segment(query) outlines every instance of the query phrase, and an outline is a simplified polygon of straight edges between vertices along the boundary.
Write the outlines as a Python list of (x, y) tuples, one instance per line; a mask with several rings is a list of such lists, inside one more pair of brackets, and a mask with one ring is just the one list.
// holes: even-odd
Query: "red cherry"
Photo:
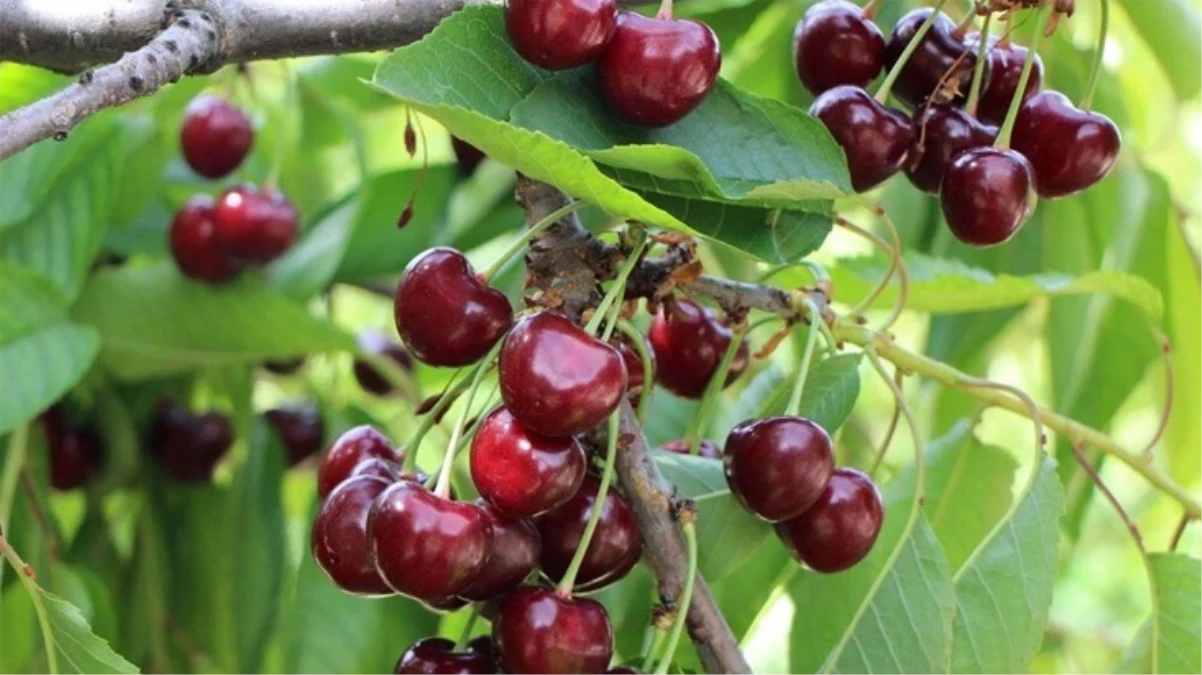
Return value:
[[(661, 307), (653, 321), (648, 335), (658, 364), (655, 374), (657, 382), (676, 394), (686, 398), (699, 399), (719, 365), (732, 340), (732, 330), (720, 322), (712, 312), (688, 300), (676, 300), (671, 311)], [(733, 382), (746, 368), (748, 361), (748, 349), (745, 341), (739, 348), (728, 372), (726, 384)]]
[[(709, 440), (703, 439), (698, 444), (698, 449), (697, 456), (708, 459), (718, 460), (722, 459), (722, 452), (715, 443)], [(671, 452), (684, 455), (691, 455), (688, 441), (685, 439), (678, 439), (669, 441), (660, 446), (660, 450)]]
[[(958, 34), (956, 24), (945, 14), (940, 11), (916, 49), (906, 63), (892, 90), (895, 96), (915, 109), (934, 95), (934, 102), (944, 102), (961, 97), (967, 93), (975, 67), (976, 55), (965, 43), (964, 37)], [(892, 68), (933, 9), (923, 8), (910, 11), (898, 21), (887, 42), (885, 55), (887, 67)]]
[[(405, 348), (389, 339), (383, 331), (375, 330), (366, 330), (359, 333), (357, 337), (358, 346), (363, 353), (386, 357), (392, 360), (404, 371), (412, 371), (412, 360)], [(378, 396), (387, 396), (396, 392), (391, 381), (366, 361), (356, 358), (353, 363), (353, 370), (356, 380), (364, 390)]]
[(226, 176), (239, 166), (250, 151), (254, 138), (254, 132), (249, 119), (239, 108), (218, 97), (202, 95), (192, 100), (186, 108), (185, 116), (180, 132), (181, 149), (185, 159), (194, 171), (206, 177), (215, 179)]
[(481, 500), (477, 502), (491, 523), (493, 533), (488, 558), (484, 567), (461, 594), (464, 598), (481, 601), (500, 596), (520, 586), (537, 566), (541, 550), (541, 537), (533, 525), (524, 519), (509, 518), (492, 506)]
[(156, 408), (150, 429), (149, 446), (151, 453), (155, 455), (166, 472), (181, 482), (201, 482), (209, 480), (215, 467), (231, 446), (234, 439), (233, 425), (227, 417), (213, 411), (196, 417), (185, 408), (169, 402), (162, 402)]
[(721, 64), (721, 55), (717, 38), (708, 25), (698, 21), (649, 18), (630, 11), (622, 11), (618, 15), (616, 27), (612, 39), (596, 64), (596, 72), (603, 96), (619, 118), (629, 123), (647, 127), (662, 127), (678, 121), (697, 107), (708, 95), (715, 83)]
[(1014, 235), (1028, 218), (1035, 206), (1033, 173), (1029, 163), (1022, 155), (1012, 150), (985, 147), (968, 150), (958, 155), (947, 170), (941, 185), (940, 202), (944, 216), (952, 232), (960, 241), (973, 246), (990, 246), (1002, 243)]
[(1119, 129), (1109, 118), (1099, 113), (1079, 110), (1063, 93), (1047, 90), (1031, 96), (1020, 109), (1013, 131), (1012, 147), (1027, 158), (1033, 168), (1036, 188), (1040, 197), (1057, 198), (1068, 196), (1089, 188), (1107, 175), (1117, 160), (1122, 144)]
[(920, 116), (915, 119), (915, 140), (910, 152), (910, 161), (906, 171), (911, 183), (923, 191), (933, 194), (938, 194), (943, 177), (953, 158), (964, 150), (992, 145), (998, 132), (996, 127), (983, 125), (964, 110), (943, 103), (922, 107)]
[(369, 476), (357, 476), (340, 484), (322, 504), (314, 520), (311, 536), (311, 549), (316, 562), (335, 584), (347, 592), (365, 595), (386, 595), (392, 592), (377, 570), (370, 556), (367, 528), (370, 511), (375, 499), (389, 487), (390, 482)]
[(323, 448), (325, 431), (323, 421), (317, 409), (311, 406), (305, 406), (294, 408), (277, 408), (267, 411), (263, 416), (278, 434), (288, 453), (289, 463), (293, 466), (318, 453)]
[(776, 522), (799, 516), (818, 499), (833, 471), (834, 461), (831, 439), (821, 426), (805, 417), (781, 416), (745, 421), (735, 426), (727, 437), (724, 454), (725, 475), (733, 495), (752, 513), (769, 522)]
[[(370, 457), (356, 464), (347, 475), (343, 482), (357, 476), (373, 476), (391, 483), (402, 479), (402, 468), (400, 464), (384, 459)], [(422, 484), (428, 476), (419, 473), (421, 477), (414, 477), (413, 480)]]
[(603, 673), (608, 666), (613, 652), (613, 633), (609, 618), (602, 604), (583, 598), (564, 598), (550, 590), (528, 586), (521, 588), (505, 597), (499, 608), (497, 618), (493, 625), (493, 639), (501, 672), (513, 673)]
[(645, 373), (641, 356), (628, 337), (624, 334), (618, 334), (611, 341), (621, 355), (627, 374), (627, 386), (628, 398), (632, 406), (637, 407), (643, 395), (650, 391), (646, 381), (654, 379), (656, 361), (653, 348), (646, 336), (641, 336), (643, 347), (649, 356), (652, 370), (652, 378), (647, 378)]
[[(624, 497), (611, 487), (606, 496), (598, 523), (574, 583), (578, 591), (594, 591), (609, 585), (623, 578), (640, 559), (642, 551), (641, 537), (636, 514)], [(563, 505), (539, 518), (537, 522), (543, 543), (540, 565), (549, 578), (558, 582), (566, 572), (579, 544), (595, 503), (600, 484), (598, 479), (590, 475), (585, 480), (577, 494)]]
[(473, 481), (483, 498), (510, 518), (521, 518), (537, 516), (559, 506), (576, 494), (584, 478), (587, 456), (573, 437), (548, 437), (529, 430), (516, 420), (505, 407), (499, 407), (485, 418), (472, 441), (470, 456), (470, 464)]
[(502, 398), (510, 413), (529, 430), (548, 436), (568, 436), (588, 430), (605, 420), (617, 407), (626, 389), (626, 374), (621, 355), (614, 347), (593, 337), (562, 315), (544, 311), (521, 318), (506, 338), (499, 357), (499, 379)]
[(49, 457), (50, 486), (59, 491), (67, 491), (84, 486), (98, 467), (102, 456), (102, 448), (99, 438), (91, 432), (83, 429), (68, 429), (52, 437), (47, 433)]
[(172, 222), (169, 233), (170, 250), (177, 266), (184, 275), (190, 278), (211, 283), (219, 283), (235, 278), (241, 269), (241, 265), (219, 248), (215, 239), (213, 199), (202, 195), (193, 197), (176, 214)]
[(596, 60), (602, 53), (614, 33), (616, 16), (616, 4), (614, 0), (506, 0), (506, 26), (515, 49), (526, 61), (550, 70), (563, 70), (577, 67)]
[(477, 148), (457, 137), (451, 136), (451, 146), (456, 159), (458, 169), (462, 175), (468, 176), (472, 174), (485, 157), (485, 154)]
[(844, 0), (822, 0), (809, 8), (796, 26), (793, 38), (794, 63), (800, 81), (812, 94), (817, 95), (837, 86), (846, 85), (865, 87), (875, 79), (881, 70), (884, 62), (885, 42), (881, 31), (869, 18), (865, 17), (860, 7)]
[(456, 367), (472, 364), (481, 359), (512, 325), (512, 309), (505, 295), (481, 282), (462, 253), (448, 247), (438, 247), (425, 251), (407, 265), (398, 286), (395, 303), (396, 328), (401, 338), (418, 359), (430, 365)]
[(219, 247), (233, 258), (246, 262), (264, 264), (272, 261), (289, 248), (297, 237), (299, 215), (292, 203), (276, 191), (262, 191), (246, 184), (229, 188), (219, 196), (213, 213), (214, 235)]
[(447, 639), (432, 637), (420, 640), (403, 653), (395, 666), (394, 673), (399, 674), (436, 675), (467, 675), (496, 673), (496, 668), (490, 656), (473, 651), (454, 652), (454, 643)]
[(404, 459), (392, 446), (388, 438), (371, 426), (363, 425), (351, 429), (345, 432), (334, 441), (321, 463), (317, 474), (318, 496), (323, 499), (340, 483), (347, 479), (360, 463), (369, 458), (375, 458), (395, 463), (399, 465)]
[[(984, 123), (999, 126), (1003, 123), (1018, 85), (1028, 53), (1028, 48), (1009, 41), (1000, 41), (998, 36), (990, 36), (987, 60), (987, 76), (982, 85), (978, 104), (977, 115)], [(1036, 54), (1023, 98), (1024, 102), (1042, 88), (1043, 74), (1042, 59)], [(978, 50), (980, 34), (974, 32), (967, 35), (965, 39), (966, 47), (974, 53)]]
[(455, 502), (433, 494), (417, 483), (402, 481), (392, 485), (378, 497), (369, 517), (368, 528), (370, 553), (384, 581), (396, 591), (420, 600), (433, 600), (457, 595), (468, 587), (486, 564), (492, 535), (490, 521), (481, 508), (471, 503)]
[(845, 570), (861, 560), (869, 553), (879, 534), (883, 520), (883, 508), (880, 494), (876, 486), (868, 476), (854, 469), (841, 468), (835, 470), (818, 500), (799, 517), (777, 524), (775, 528), (779, 538), (794, 557), (816, 571), (827, 573)]
[(809, 113), (823, 122), (835, 140), (845, 151), (852, 185), (856, 192), (864, 192), (882, 183), (900, 170), (905, 162), (914, 137), (914, 129), (910, 120), (900, 113), (881, 104), (864, 90), (856, 87), (842, 86), (827, 91), (815, 100), (810, 108)]

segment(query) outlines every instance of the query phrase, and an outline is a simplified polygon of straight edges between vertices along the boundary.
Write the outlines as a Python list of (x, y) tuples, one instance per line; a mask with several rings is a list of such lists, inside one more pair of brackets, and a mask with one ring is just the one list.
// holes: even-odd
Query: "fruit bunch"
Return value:
[[(845, 152), (854, 190), (866, 192), (902, 170), (918, 190), (939, 195), (944, 216), (953, 234), (968, 245), (989, 246), (1005, 242), (1019, 230), (1034, 208), (1035, 196), (1054, 199), (1075, 194), (1095, 184), (1111, 171), (1121, 147), (1120, 133), (1112, 121), (1100, 113), (1076, 108), (1062, 93), (1042, 89), (1043, 66), (1036, 52), (1008, 39), (970, 31), (970, 20), (958, 25), (937, 9), (917, 9), (901, 17), (886, 40), (868, 12), (845, 0), (823, 0), (809, 8), (797, 25), (794, 37), (794, 59), (799, 80), (816, 98), (809, 112), (822, 121)], [(869, 94), (866, 88), (886, 67), (890, 69), (876, 97)], [(886, 106), (890, 92), (910, 113)]]

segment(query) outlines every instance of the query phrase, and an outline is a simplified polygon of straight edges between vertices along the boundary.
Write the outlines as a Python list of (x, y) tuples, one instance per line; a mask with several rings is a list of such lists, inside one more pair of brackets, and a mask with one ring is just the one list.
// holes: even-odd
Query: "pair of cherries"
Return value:
[(551, 70), (563, 70), (593, 63), (603, 97), (619, 118), (628, 123), (645, 127), (662, 127), (680, 120), (697, 107), (713, 88), (722, 61), (717, 37), (709, 26), (699, 21), (673, 19), (669, 16), (647, 17), (632, 11), (618, 11), (616, 0), (509, 0), (506, 9), (506, 25), (515, 50), (530, 63)]
[(91, 478), (100, 466), (103, 459), (103, 446), (98, 436), (90, 428), (70, 422), (62, 404), (54, 404), (40, 416), (43, 427), (49, 458), (50, 486), (57, 490), (67, 491), (81, 487)]
[(324, 423), (319, 412), (315, 407), (307, 405), (294, 407), (279, 407), (264, 412), (264, 418), (274, 431), (283, 445), (290, 465), (294, 466), (319, 453), (324, 447), (325, 430)]
[(197, 415), (175, 402), (163, 400), (156, 403), (148, 433), (147, 446), (164, 471), (179, 481), (192, 483), (209, 481), (214, 469), (233, 444), (234, 438), (233, 424), (228, 417), (218, 412), (212, 411)]

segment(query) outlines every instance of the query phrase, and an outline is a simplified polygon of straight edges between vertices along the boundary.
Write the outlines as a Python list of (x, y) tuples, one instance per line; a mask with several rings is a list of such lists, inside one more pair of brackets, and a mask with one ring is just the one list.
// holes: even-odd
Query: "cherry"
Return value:
[(1012, 150), (990, 147), (969, 149), (959, 154), (948, 168), (941, 183), (940, 202), (944, 216), (952, 232), (960, 241), (973, 246), (989, 246), (1002, 243), (1014, 235), (1028, 218), (1034, 207), (1034, 176), (1029, 162), (1020, 154)]
[(910, 162), (905, 171), (912, 184), (924, 191), (933, 194), (938, 194), (942, 179), (953, 158), (961, 152), (967, 149), (992, 145), (998, 132), (996, 127), (983, 125), (964, 110), (945, 104), (932, 104), (921, 109), (921, 114), (913, 121), (916, 128), (914, 143), (910, 151)]
[[(987, 60), (988, 77), (983, 81), (978, 102), (977, 116), (985, 123), (1000, 126), (1006, 117), (1013, 97), (1017, 89), (1028, 53), (1028, 48), (1009, 41), (1002, 41), (996, 36), (990, 36)], [(1042, 88), (1043, 72), (1042, 58), (1036, 55), (1023, 97), (1024, 102)], [(980, 37), (980, 33), (969, 33), (965, 40), (966, 47), (973, 52), (977, 53)]]
[(185, 159), (194, 171), (206, 177), (216, 179), (228, 175), (242, 163), (253, 145), (254, 133), (250, 120), (240, 109), (222, 98), (203, 95), (195, 98), (188, 104), (180, 133), (181, 148)]
[(263, 367), (274, 374), (284, 376), (294, 374), (303, 366), (305, 361), (304, 357), (296, 357), (285, 359), (276, 359), (268, 360), (263, 363)]
[(470, 465), (473, 481), (482, 497), (507, 516), (513, 518), (533, 517), (546, 512), (564, 503), (578, 492), (585, 475), (586, 456), (578, 442), (570, 436), (549, 437), (533, 432), (517, 421), (505, 407), (499, 407), (485, 418), (472, 441), (470, 456)]
[(421, 485), (407, 480), (394, 484), (378, 497), (369, 517), (368, 528), (370, 553), (385, 583), (398, 592), (422, 600), (432, 600), (457, 595), (468, 587), (485, 566), (491, 545), (492, 532), (489, 518), (480, 507), (470, 503), (455, 502), (428, 491)]
[(311, 535), (311, 548), (315, 561), (336, 585), (348, 592), (366, 595), (390, 595), (391, 590), (381, 577), (369, 555), (368, 526), (369, 515), (374, 500), (389, 487), (390, 482), (371, 476), (358, 476), (347, 480), (338, 486), (322, 504), (314, 520)]
[(512, 325), (512, 309), (506, 296), (479, 279), (462, 253), (448, 247), (437, 247), (425, 251), (408, 264), (399, 283), (395, 301), (395, 318), (397, 331), (406, 345), (418, 359), (431, 365), (455, 367), (468, 365), (481, 359)]
[(613, 631), (607, 612), (601, 604), (589, 599), (563, 597), (548, 589), (526, 586), (508, 595), (500, 605), (497, 618), (493, 625), (493, 639), (501, 672), (513, 673), (603, 673), (608, 666), (613, 652)]
[[(356, 476), (373, 476), (391, 483), (402, 479), (403, 472), (400, 464), (389, 460), (374, 457), (370, 457), (361, 461), (353, 467), (347, 475), (344, 481)], [(410, 479), (423, 484), (428, 477), (420, 472), (416, 472)], [(411, 477), (406, 475), (407, 480)]]
[(469, 641), (467, 646), (468, 650), (480, 654), (486, 655), (491, 658), (495, 653), (494, 645), (490, 635), (483, 635), (475, 637)]
[(593, 337), (562, 315), (545, 311), (523, 317), (504, 340), (499, 359), (499, 376), (501, 396), (510, 413), (529, 430), (548, 436), (568, 436), (590, 429), (603, 421), (617, 408), (626, 389), (627, 379), (622, 357), (616, 348)]
[(248, 185), (240, 185), (229, 188), (218, 197), (213, 216), (215, 238), (218, 245), (225, 253), (238, 260), (251, 263), (265, 264), (275, 259), (291, 246), (297, 236), (299, 215), (294, 205), (281, 194), (271, 190), (260, 190)]
[(502, 595), (520, 586), (537, 566), (541, 550), (541, 537), (533, 525), (526, 520), (507, 517), (494, 507), (481, 500), (477, 502), (491, 523), (493, 533), (487, 562), (466, 589), (461, 592), (462, 597), (472, 600), (481, 601)]
[[(404, 347), (389, 339), (383, 331), (375, 330), (366, 330), (358, 333), (357, 340), (360, 351), (366, 354), (388, 357), (405, 371), (412, 371), (412, 359)], [(388, 396), (395, 392), (392, 382), (365, 360), (355, 359), (353, 363), (353, 370), (356, 380), (364, 390), (378, 396)]]
[[(599, 520), (575, 580), (577, 591), (598, 590), (623, 578), (640, 559), (642, 551), (641, 537), (636, 515), (624, 497), (611, 487), (606, 496)], [(601, 482), (592, 475), (586, 477), (580, 489), (575, 496), (563, 505), (539, 518), (537, 522), (543, 543), (540, 566), (549, 578), (559, 581), (566, 572), (580, 542), (594, 506)]]
[(53, 438), (48, 437), (50, 484), (55, 490), (67, 491), (83, 486), (94, 473), (100, 462), (102, 455), (102, 447), (99, 438), (90, 431), (82, 429), (67, 429)]
[(200, 482), (209, 480), (216, 465), (230, 448), (234, 439), (233, 425), (227, 417), (215, 412), (194, 416), (186, 409), (173, 403), (163, 401), (156, 407), (150, 430), (149, 447), (152, 453), (156, 455), (165, 471), (178, 480), (185, 482)]
[[(892, 92), (902, 101), (915, 108), (925, 103), (928, 98), (934, 98), (934, 102), (946, 102), (967, 93), (976, 63), (975, 53), (966, 45), (955, 24), (946, 14), (939, 13), (917, 48), (911, 55), (895, 83)], [(928, 8), (914, 10), (904, 15), (896, 24), (887, 42), (885, 54), (887, 66), (891, 68), (896, 64), (906, 47), (933, 10)]]
[(450, 596), (446, 597), (423, 601), (424, 606), (433, 611), (441, 613), (453, 613), (465, 607), (470, 604), (468, 600), (459, 596)]
[(735, 426), (727, 437), (723, 459), (726, 478), (733, 494), (749, 511), (769, 522), (777, 522), (798, 516), (818, 499), (833, 471), (834, 461), (831, 439), (820, 425), (804, 417), (781, 416), (745, 421)]
[(722, 61), (717, 37), (709, 26), (699, 21), (649, 18), (631, 11), (621, 11), (618, 15), (614, 36), (595, 65), (603, 96), (619, 118), (629, 123), (647, 127), (662, 127), (682, 119), (702, 102), (713, 88)]
[[(722, 452), (713, 441), (703, 439), (698, 442), (698, 449), (697, 456), (708, 459), (718, 460), (722, 459)], [(689, 442), (685, 439), (678, 439), (669, 441), (660, 446), (660, 450), (686, 455), (690, 454)]]
[(1013, 131), (1012, 147), (1028, 159), (1034, 172), (1036, 190), (1042, 198), (1060, 198), (1079, 192), (1095, 184), (1107, 175), (1116, 162), (1122, 144), (1119, 130), (1109, 118), (1099, 113), (1077, 109), (1063, 93), (1047, 90), (1031, 96), (1020, 109)]
[(856, 192), (864, 192), (882, 183), (900, 170), (906, 160), (915, 134), (912, 122), (898, 111), (885, 107), (860, 87), (840, 86), (825, 92), (814, 101), (809, 110), (810, 114), (820, 119), (846, 154), (852, 185)]
[(400, 454), (393, 448), (389, 439), (376, 429), (366, 424), (346, 431), (334, 441), (321, 463), (317, 474), (318, 496), (324, 499), (339, 483), (343, 482), (362, 461), (371, 458), (376, 458), (400, 464), (403, 460)]
[(319, 452), (323, 446), (325, 431), (323, 421), (317, 409), (310, 405), (296, 408), (277, 408), (267, 411), (264, 417), (274, 428), (287, 450), (290, 464), (294, 466)]
[(861, 560), (869, 553), (879, 534), (883, 519), (883, 508), (880, 493), (870, 478), (861, 472), (849, 467), (835, 470), (818, 500), (800, 516), (774, 526), (779, 537), (793, 556), (816, 571), (827, 573), (845, 570)]
[(496, 668), (490, 655), (471, 650), (464, 652), (456, 652), (454, 643), (444, 638), (433, 637), (420, 640), (403, 653), (395, 666), (394, 673), (428, 675), (442, 674), (459, 675), (485, 674), (496, 673)]
[[(621, 355), (627, 374), (627, 386), (628, 398), (632, 406), (637, 407), (643, 395), (649, 392), (649, 386), (645, 383), (648, 379), (644, 370), (642, 358), (639, 352), (633, 345), (630, 338), (624, 334), (618, 334), (611, 341)], [(655, 367), (655, 356), (653, 348), (646, 336), (641, 336), (643, 347), (649, 356), (652, 370), (652, 379), (654, 379)]]
[(483, 161), (485, 155), (481, 150), (457, 137), (451, 136), (451, 146), (456, 159), (458, 169), (462, 175), (468, 176), (474, 173), (479, 164)]
[(242, 266), (218, 247), (215, 236), (213, 200), (206, 196), (194, 196), (175, 214), (169, 232), (169, 243), (172, 256), (181, 272), (189, 278), (212, 283), (225, 282), (237, 276)]
[(808, 9), (796, 26), (793, 38), (793, 58), (798, 77), (807, 90), (816, 96), (839, 85), (865, 87), (875, 79), (883, 67), (885, 47), (884, 37), (873, 21), (865, 16), (861, 8), (845, 0), (822, 0)]
[(506, 4), (506, 26), (515, 49), (526, 61), (550, 70), (563, 70), (577, 67), (596, 60), (602, 54), (614, 33), (617, 9), (615, 0), (508, 0)]
[[(649, 337), (658, 364), (655, 374), (657, 382), (676, 394), (685, 398), (699, 399), (718, 367), (732, 339), (732, 330), (720, 322), (712, 312), (688, 300), (676, 300), (669, 311), (662, 306), (652, 321)], [(746, 368), (748, 361), (748, 349), (745, 342), (739, 348), (728, 372), (726, 384), (733, 382)]]

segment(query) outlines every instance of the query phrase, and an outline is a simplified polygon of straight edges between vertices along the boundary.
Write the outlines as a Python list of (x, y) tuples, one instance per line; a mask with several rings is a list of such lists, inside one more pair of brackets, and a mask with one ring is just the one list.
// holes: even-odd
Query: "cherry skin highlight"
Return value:
[(206, 196), (197, 196), (190, 199), (175, 215), (169, 231), (169, 246), (174, 260), (181, 273), (192, 279), (210, 283), (221, 283), (235, 278), (242, 268), (241, 264), (229, 256), (218, 246), (215, 236), (213, 200)]
[(724, 467), (727, 481), (733, 495), (752, 513), (769, 522), (777, 522), (798, 516), (818, 499), (834, 469), (834, 457), (830, 437), (820, 425), (804, 417), (781, 416), (746, 421), (736, 425), (727, 438), (724, 451)]
[(527, 61), (548, 70), (562, 70), (577, 67), (596, 60), (606, 48), (615, 30), (617, 10), (615, 0), (506, 0), (506, 26), (515, 50)]
[[(642, 543), (636, 515), (626, 499), (611, 486), (607, 493), (598, 523), (576, 578), (575, 587), (578, 592), (598, 590), (623, 578), (640, 559), (642, 551)], [(543, 543), (540, 565), (545, 574), (554, 581), (560, 581), (568, 568), (582, 537), (593, 508), (600, 485), (599, 479), (590, 475), (585, 480), (578, 493), (565, 504), (538, 519), (538, 525)]]
[(299, 215), (294, 205), (280, 193), (272, 190), (258, 190), (252, 186), (242, 185), (229, 188), (218, 197), (213, 213), (214, 235), (219, 248), (233, 258), (247, 263), (266, 264), (283, 254), (294, 243), (299, 231)]
[(576, 494), (584, 478), (587, 460), (584, 451), (574, 438), (569, 436), (549, 437), (533, 432), (517, 421), (505, 407), (500, 407), (490, 413), (482, 423), (471, 444), (470, 465), (473, 481), (482, 497), (508, 517), (521, 518), (537, 516), (559, 506)]
[(942, 211), (951, 231), (961, 241), (972, 246), (990, 246), (1000, 244), (1012, 237), (1026, 221), (1035, 206), (1034, 175), (1027, 160), (1018, 152), (989, 147), (968, 150), (958, 155), (948, 169), (941, 184), (940, 199)]
[(831, 573), (847, 569), (863, 559), (871, 550), (879, 534), (883, 520), (883, 507), (879, 490), (869, 477), (855, 469), (841, 468), (834, 472), (817, 502), (799, 517), (777, 524), (774, 529), (793, 557), (818, 572)]
[(915, 119), (915, 141), (910, 152), (910, 162), (905, 171), (911, 183), (921, 190), (938, 195), (943, 177), (953, 158), (965, 150), (992, 145), (997, 135), (997, 127), (985, 126), (962, 109), (943, 104), (936, 104), (923, 108), (920, 116)]
[[(673, 308), (661, 307), (653, 321), (648, 335), (657, 361), (656, 378), (658, 383), (681, 397), (699, 399), (716, 371), (732, 339), (732, 330), (721, 323), (712, 312), (689, 300), (676, 300)], [(743, 341), (730, 366), (725, 384), (729, 385), (743, 372), (749, 361), (747, 344)]]
[(380, 576), (369, 554), (367, 527), (370, 510), (376, 498), (389, 487), (390, 482), (369, 476), (359, 476), (347, 480), (337, 487), (322, 504), (313, 524), (311, 535), (311, 550), (317, 564), (337, 586), (350, 593), (373, 596), (387, 595), (393, 592)]
[(490, 655), (470, 650), (463, 652), (454, 652), (454, 643), (447, 639), (435, 637), (420, 640), (403, 653), (394, 669), (394, 674), (439, 675), (467, 675), (496, 673), (496, 667)]
[(827, 91), (814, 101), (809, 111), (811, 115), (820, 119), (846, 154), (852, 186), (856, 192), (864, 192), (882, 183), (900, 170), (905, 162), (914, 138), (913, 124), (904, 115), (881, 104), (864, 90), (856, 87), (842, 86)]
[(481, 500), (477, 502), (490, 521), (492, 528), (492, 536), (490, 550), (485, 566), (461, 594), (466, 599), (481, 601), (500, 596), (520, 586), (523, 582), (538, 565), (541, 549), (541, 537), (535, 527), (528, 520), (509, 518), (492, 506)]
[(251, 149), (254, 139), (254, 132), (250, 121), (241, 110), (222, 98), (203, 95), (191, 100), (185, 111), (185, 117), (180, 132), (180, 141), (182, 153), (189, 166), (200, 175), (214, 179), (226, 176), (241, 164)]
[(796, 27), (793, 38), (794, 65), (802, 85), (815, 96), (837, 86), (846, 85), (865, 87), (873, 81), (881, 71), (884, 62), (885, 42), (881, 31), (869, 18), (865, 17), (860, 7), (844, 0), (823, 0), (809, 7)]
[(387, 437), (372, 426), (362, 425), (346, 431), (334, 441), (321, 463), (317, 474), (318, 496), (323, 499), (340, 483), (345, 480), (360, 463), (370, 458), (375, 458), (395, 463), (399, 466), (404, 459), (392, 446)]
[[(892, 90), (895, 96), (913, 108), (917, 108), (931, 98), (936, 102), (949, 102), (967, 95), (976, 62), (976, 55), (966, 44), (963, 36), (957, 34), (957, 25), (945, 14), (940, 11), (937, 17), (905, 65)], [(898, 21), (886, 44), (886, 67), (891, 68), (896, 64), (906, 47), (933, 10), (927, 7), (909, 12)]]
[(613, 653), (613, 631), (607, 612), (601, 604), (585, 598), (565, 598), (548, 589), (526, 586), (504, 597), (492, 629), (497, 661), (503, 673), (602, 673), (607, 669)]
[(1027, 158), (1034, 172), (1035, 183), (1039, 196), (1053, 199), (1071, 195), (1091, 187), (1107, 175), (1117, 160), (1122, 144), (1119, 129), (1109, 118), (1099, 113), (1079, 110), (1063, 93), (1047, 90), (1031, 96), (1020, 109), (1013, 131), (1012, 147)]

